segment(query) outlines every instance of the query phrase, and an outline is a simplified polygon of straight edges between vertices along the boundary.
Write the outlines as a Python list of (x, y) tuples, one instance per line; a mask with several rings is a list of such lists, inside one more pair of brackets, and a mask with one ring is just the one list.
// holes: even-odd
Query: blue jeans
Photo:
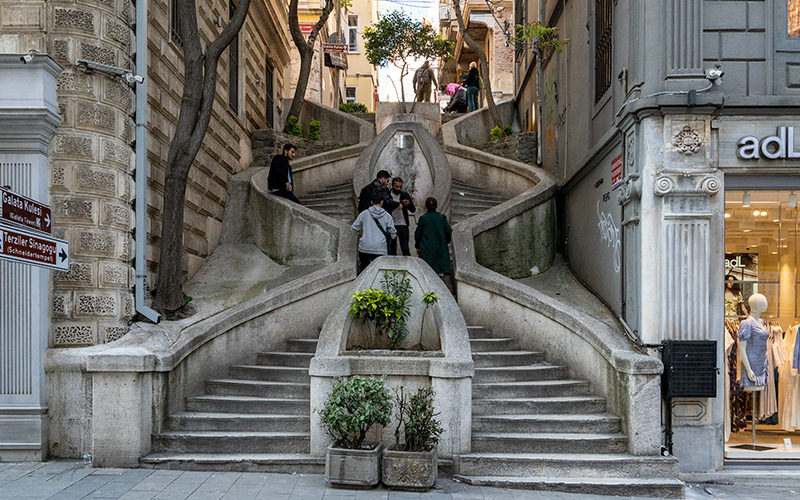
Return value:
[(474, 86), (466, 87), (466, 92), (467, 98), (468, 108), (470, 112), (474, 111), (479, 108), (478, 96), (480, 91), (478, 87)]

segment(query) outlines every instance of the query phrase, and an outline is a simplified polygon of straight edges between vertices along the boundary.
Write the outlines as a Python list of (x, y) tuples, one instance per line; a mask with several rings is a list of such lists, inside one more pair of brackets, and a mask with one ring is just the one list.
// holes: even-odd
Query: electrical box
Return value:
[(664, 371), (662, 381), (662, 392), (665, 398), (684, 397), (717, 397), (717, 377), (718, 373), (717, 360), (717, 342), (712, 340), (706, 341), (679, 341), (672, 340), (664, 342), (663, 357)]

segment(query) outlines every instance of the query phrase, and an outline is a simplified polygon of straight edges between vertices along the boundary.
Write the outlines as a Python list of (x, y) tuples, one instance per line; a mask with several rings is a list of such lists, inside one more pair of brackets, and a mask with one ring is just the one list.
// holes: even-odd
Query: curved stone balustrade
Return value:
[[(434, 404), (444, 429), (439, 445), (439, 456), (448, 457), (469, 451), (471, 435), (471, 381), (474, 371), (467, 327), (458, 305), (445, 285), (432, 269), (418, 258), (383, 256), (372, 262), (348, 288), (348, 292), (340, 296), (323, 325), (315, 355), (310, 364), (312, 417), (311, 422), (311, 455), (322, 456), (331, 441), (320, 425), (320, 415), (314, 411), (322, 408), (335, 383), (335, 377), (355, 375), (387, 375), (390, 388), (402, 385), (413, 391), (422, 386), (432, 387), (435, 392)], [(432, 351), (396, 350), (390, 351), (385, 349), (365, 350), (351, 349), (353, 343), (364, 342), (365, 325), (359, 320), (354, 320), (348, 312), (352, 294), (361, 290), (380, 287), (384, 270), (405, 270), (412, 284), (411, 309), (408, 322), (409, 337), (401, 346), (409, 347), (422, 341), (440, 348)], [(420, 332), (420, 322), (424, 309), (421, 300), (423, 293), (434, 292), (439, 298), (439, 302), (429, 308), (425, 317), (425, 332)], [(393, 429), (373, 429), (370, 439), (393, 444)]]

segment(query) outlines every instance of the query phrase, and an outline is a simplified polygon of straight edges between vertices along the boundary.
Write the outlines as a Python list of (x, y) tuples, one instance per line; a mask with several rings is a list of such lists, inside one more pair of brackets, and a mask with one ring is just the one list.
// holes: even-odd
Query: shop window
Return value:
[(610, 87), (612, 74), (612, 0), (595, 0), (595, 42), (594, 47), (595, 69), (595, 104), (599, 101)]
[(349, 52), (358, 52), (359, 48), (358, 39), (358, 15), (349, 15), (348, 18), (348, 48)]
[[(725, 194), (725, 288), (724, 297), (725, 333), (725, 364), (727, 409), (725, 450), (727, 458), (800, 458), (797, 448), (800, 443), (800, 394), (787, 386), (792, 378), (792, 363), (800, 318), (800, 282), (798, 278), (798, 217), (796, 193), (784, 190), (729, 191)], [(759, 342), (767, 342), (764, 353), (750, 352), (748, 359), (751, 366), (767, 366), (761, 373), (767, 374), (762, 389), (752, 391), (742, 386), (747, 374), (742, 365), (738, 350), (740, 333), (746, 321), (764, 325), (766, 334)], [(765, 324), (749, 318), (749, 298), (756, 293), (766, 296), (767, 308), (759, 317)], [(753, 421), (756, 430), (756, 447), (753, 447)], [(795, 451), (785, 443), (786, 438), (794, 443)], [(756, 409), (753, 420), (753, 401)]]
[[(234, 112), (238, 114), (239, 108), (239, 38), (238, 34), (236, 35), (228, 48), (229, 58), (229, 80), (228, 84), (229, 94), (229, 106)], [(231, 1), (229, 4), (229, 19), (232, 18), (236, 9), (236, 5)]]
[(788, 4), (787, 11), (787, 28), (789, 37), (800, 37), (800, 0), (787, 0)]
[(356, 87), (348, 86), (347, 88), (346, 86), (345, 98), (345, 102), (349, 103), (353, 103), (357, 102), (357, 91)]
[(184, 42), (181, 35), (183, 22), (180, 13), (180, 7), (181, 3), (180, 0), (171, 0), (170, 35), (171, 40), (177, 45), (182, 48), (184, 47)]

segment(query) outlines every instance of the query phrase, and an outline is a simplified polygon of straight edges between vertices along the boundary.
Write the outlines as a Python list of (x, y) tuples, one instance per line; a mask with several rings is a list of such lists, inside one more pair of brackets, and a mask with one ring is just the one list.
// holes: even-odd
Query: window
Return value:
[[(232, 110), (238, 114), (239, 108), (239, 48), (238, 41), (239, 38), (238, 33), (231, 43), (228, 49), (229, 57), (229, 80), (228, 84), (229, 90), (229, 105)], [(229, 4), (229, 19), (232, 19), (237, 6), (231, 1)]]
[(789, 37), (800, 37), (800, 0), (787, 0), (788, 4), (788, 19), (787, 28)]
[(266, 60), (265, 85), (266, 96), (265, 109), (265, 117), (267, 128), (274, 128), (274, 89), (273, 85), (274, 77), (274, 72), (273, 67), (269, 60)]
[(595, 0), (595, 104), (599, 101), (611, 85), (612, 71), (612, 0)]
[(177, 45), (182, 48), (184, 47), (184, 43), (181, 34), (183, 21), (182, 23), (180, 12), (180, 0), (171, 0), (170, 38)]
[(356, 87), (354, 87), (348, 86), (347, 88), (346, 86), (345, 98), (345, 102), (351, 103), (349, 102), (355, 103), (357, 98), (357, 91)]
[(356, 52), (359, 50), (358, 45), (358, 16), (350, 15), (348, 18), (348, 48), (349, 52)]

